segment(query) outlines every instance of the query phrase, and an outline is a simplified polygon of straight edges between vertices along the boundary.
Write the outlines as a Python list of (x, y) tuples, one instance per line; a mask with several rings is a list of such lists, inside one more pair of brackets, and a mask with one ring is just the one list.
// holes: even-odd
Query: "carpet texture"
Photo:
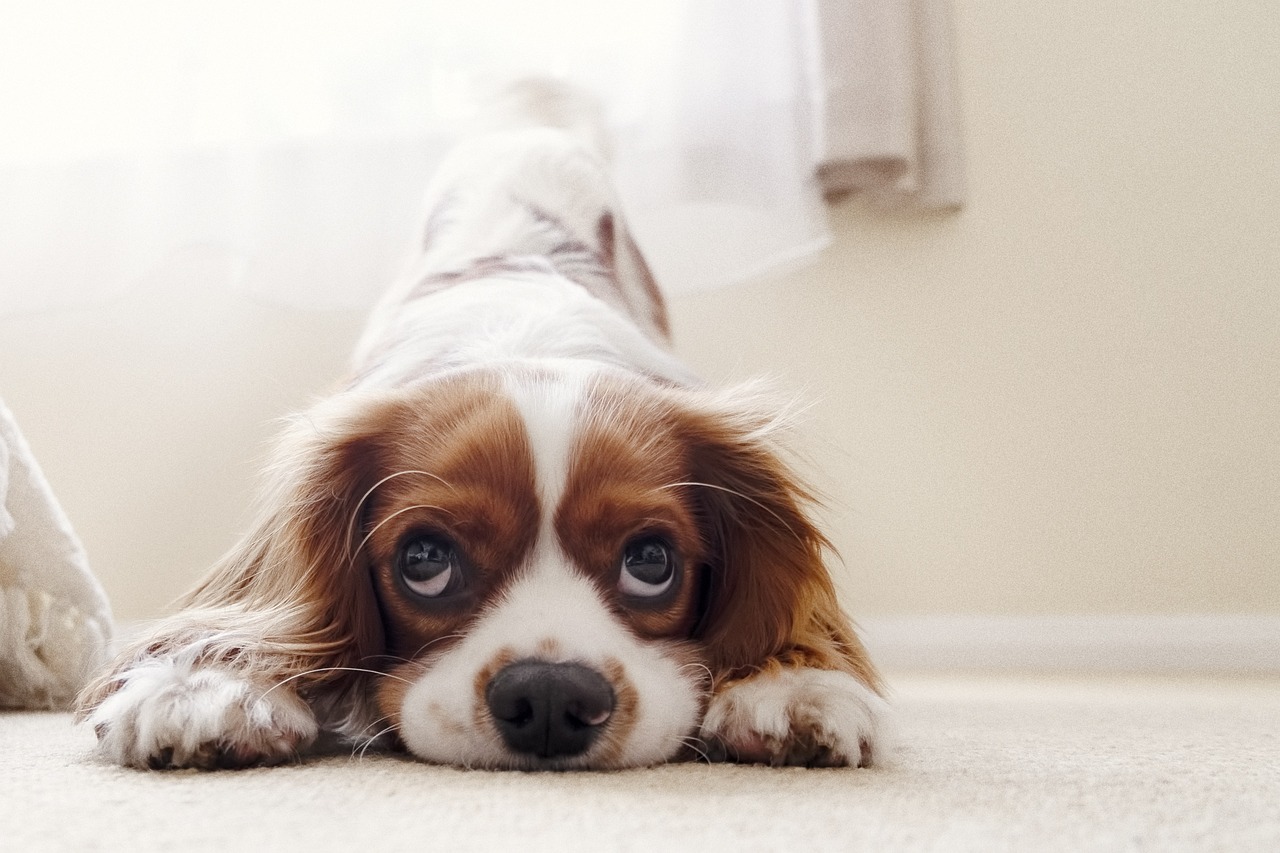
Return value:
[(391, 755), (331, 756), (288, 767), (242, 771), (151, 773), (101, 766), (90, 757), (92, 733), (71, 727), (67, 714), (16, 712), (0, 714), (0, 848), (16, 851), (73, 850), (134, 851), (169, 850), (568, 850), (744, 851), (765, 850), (1065, 850), (1280, 851), (1280, 684), (1271, 681), (893, 678), (902, 743), (892, 766), (858, 771), (686, 765), (614, 773), (536, 774), (479, 772), (427, 766)]

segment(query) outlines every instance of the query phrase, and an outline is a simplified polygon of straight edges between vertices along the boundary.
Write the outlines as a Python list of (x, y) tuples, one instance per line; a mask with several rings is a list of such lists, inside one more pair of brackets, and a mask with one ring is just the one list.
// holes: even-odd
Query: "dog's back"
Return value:
[(596, 103), (583, 92), (548, 80), (526, 80), (505, 89), (481, 112), (472, 129), (441, 166), (428, 191), (425, 218), (408, 269), (375, 310), (354, 358), (357, 384), (406, 384), (424, 369), (432, 374), (458, 365), (509, 358), (589, 358), (636, 367), (669, 381), (686, 382), (689, 375), (666, 354), (668, 327), (664, 301), (626, 225), (608, 173), (608, 146)]

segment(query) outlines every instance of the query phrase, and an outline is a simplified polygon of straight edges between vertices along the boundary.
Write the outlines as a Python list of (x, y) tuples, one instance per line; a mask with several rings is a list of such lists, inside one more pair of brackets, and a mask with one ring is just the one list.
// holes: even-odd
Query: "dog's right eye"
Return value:
[(428, 534), (415, 536), (405, 541), (401, 548), (399, 560), (399, 570), (406, 587), (413, 593), (426, 598), (438, 598), (457, 590), (462, 582), (461, 566), (457, 551), (451, 542), (443, 536)]

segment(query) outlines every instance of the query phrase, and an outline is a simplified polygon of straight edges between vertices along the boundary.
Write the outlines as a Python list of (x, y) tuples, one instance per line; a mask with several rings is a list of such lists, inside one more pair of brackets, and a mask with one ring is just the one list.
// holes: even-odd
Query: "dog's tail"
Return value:
[(611, 160), (611, 143), (604, 124), (603, 109), (597, 98), (583, 88), (550, 77), (527, 77), (507, 84), (488, 99), (477, 115), (475, 131), (486, 132), (534, 127), (551, 127), (569, 132), (604, 161)]

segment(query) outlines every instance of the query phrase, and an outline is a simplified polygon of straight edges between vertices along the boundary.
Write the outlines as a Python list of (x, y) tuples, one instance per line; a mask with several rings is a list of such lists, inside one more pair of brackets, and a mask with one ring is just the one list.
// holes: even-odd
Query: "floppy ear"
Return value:
[(701, 484), (696, 495), (708, 541), (707, 584), (698, 637), (706, 646), (718, 681), (743, 677), (776, 666), (804, 666), (848, 672), (875, 690), (881, 681), (840, 605), (824, 560), (830, 543), (811, 521), (807, 509), (816, 503), (813, 495), (785, 461), (771, 439), (777, 420), (758, 413), (756, 403), (751, 403), (694, 416), (691, 421), (693, 479)]
[(145, 659), (190, 655), (196, 663), (222, 664), (275, 683), (287, 682), (302, 695), (320, 694), (334, 701), (356, 684), (359, 677), (341, 667), (370, 667), (369, 659), (383, 653), (382, 629), (366, 558), (355, 553), (361, 499), (376, 481), (380, 454), (377, 437), (392, 413), (391, 399), (344, 393), (297, 418), (285, 432), (276, 448), (256, 521), (248, 535), (212, 569), (197, 587), (177, 602), (179, 610), (122, 654), (109, 672), (83, 690), (79, 702), (82, 717), (119, 687), (121, 673)]

